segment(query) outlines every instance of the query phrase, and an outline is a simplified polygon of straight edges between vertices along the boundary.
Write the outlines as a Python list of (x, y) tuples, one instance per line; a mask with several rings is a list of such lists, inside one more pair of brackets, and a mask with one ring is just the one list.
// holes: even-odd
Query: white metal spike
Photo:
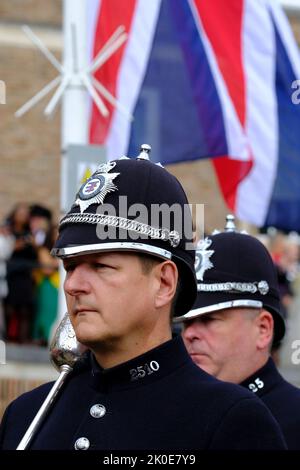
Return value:
[(53, 113), (61, 98), (70, 81), (70, 77), (65, 75), (62, 80), (60, 84), (53, 95), (46, 108), (44, 112), (46, 116), (50, 116)]
[[(114, 32), (107, 41), (104, 45), (101, 50), (103, 52), (107, 47), (111, 45), (111, 43), (115, 41), (121, 34), (125, 32), (125, 28), (124, 25), (119, 25)], [(94, 60), (96, 60), (95, 58)]]
[(64, 73), (64, 68), (56, 58), (44, 44), (41, 40), (32, 30), (29, 26), (23, 24), (22, 28), (25, 33), (31, 40), (35, 45), (41, 52), (58, 71), (62, 74)]
[(81, 79), (84, 85), (86, 86), (87, 90), (94, 101), (100, 113), (105, 117), (109, 116), (109, 112), (103, 101), (97, 92), (92, 84), (90, 78), (85, 74), (81, 74)]
[(15, 116), (20, 117), (33, 107), (61, 82), (62, 78), (62, 76), (58, 76), (50, 82), (41, 90), (23, 105), (15, 112)]
[(73, 59), (72, 70), (65, 70), (55, 57), (35, 34), (29, 26), (24, 25), (23, 30), (26, 34), (41, 52), (60, 73), (61, 75), (54, 79), (16, 111), (15, 116), (20, 117), (28, 111), (58, 85), (58, 87), (44, 111), (47, 116), (52, 114), (60, 101), (67, 87), (71, 85), (84, 86), (92, 98), (100, 113), (106, 118), (109, 114), (108, 109), (100, 95), (102, 95), (106, 100), (120, 111), (128, 120), (133, 120), (133, 117), (118, 101), (92, 74), (108, 60), (124, 43), (128, 36), (123, 25), (120, 25), (104, 45), (91, 64), (83, 70), (78, 70), (76, 28), (72, 23), (72, 37)]
[(136, 159), (139, 160), (150, 160), (150, 158), (151, 146), (147, 144), (142, 144), (140, 148), (140, 153)]
[(226, 217), (226, 222), (225, 229), (223, 229), (227, 232), (234, 232), (236, 231), (235, 220), (235, 216), (231, 214), (228, 214)]
[(88, 68), (88, 73), (92, 73), (102, 66), (110, 57), (115, 51), (121, 47), (126, 40), (128, 35), (126, 34), (128, 33), (124, 33), (114, 41), (108, 46), (106, 47), (102, 53), (98, 54), (97, 58), (92, 65)]
[(118, 109), (120, 113), (122, 113), (128, 120), (133, 121), (134, 117), (129, 113), (128, 112), (125, 107), (121, 105), (115, 97), (98, 81), (95, 77), (91, 76), (91, 80), (94, 86), (100, 94), (102, 94), (105, 99), (110, 103)]
[(116, 40), (125, 32), (125, 27), (122, 25), (116, 29), (112, 35), (103, 46), (91, 63), (88, 68), (87, 70), (89, 73), (97, 69), (96, 64), (98, 60), (104, 53), (114, 42)]

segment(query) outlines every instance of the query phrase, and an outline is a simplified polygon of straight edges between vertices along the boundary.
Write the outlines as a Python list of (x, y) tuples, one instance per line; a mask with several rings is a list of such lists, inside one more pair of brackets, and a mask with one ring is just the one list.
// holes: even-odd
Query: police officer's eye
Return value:
[(112, 268), (114, 268), (110, 265), (98, 262), (94, 262), (96, 263), (93, 263), (93, 267), (97, 269)]
[(207, 316), (203, 316), (200, 321), (205, 324), (207, 324), (218, 319), (218, 317), (216, 316), (211, 315)]
[(67, 273), (68, 273), (74, 270), (75, 269), (75, 265), (71, 264), (64, 264), (64, 268), (66, 272)]

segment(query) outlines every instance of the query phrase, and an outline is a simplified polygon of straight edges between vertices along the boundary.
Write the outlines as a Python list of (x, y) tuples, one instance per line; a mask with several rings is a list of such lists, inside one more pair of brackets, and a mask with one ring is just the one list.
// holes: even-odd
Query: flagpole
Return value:
[[(67, 74), (69, 73), (73, 77), (66, 87), (62, 97), (61, 145), (62, 146), (61, 165), (60, 198), (60, 208), (62, 216), (68, 210), (67, 203), (67, 196), (66, 191), (68, 174), (67, 176), (66, 153), (69, 145), (86, 145), (88, 141), (88, 102), (86, 89), (80, 80), (77, 81), (73, 78), (77, 76), (77, 72), (86, 68), (87, 64), (87, 2), (82, 0), (64, 0), (63, 5), (63, 66)], [(60, 268), (60, 280), (58, 310), (58, 319), (62, 318), (66, 310), (65, 296), (63, 290), (63, 283), (65, 275), (62, 265)]]

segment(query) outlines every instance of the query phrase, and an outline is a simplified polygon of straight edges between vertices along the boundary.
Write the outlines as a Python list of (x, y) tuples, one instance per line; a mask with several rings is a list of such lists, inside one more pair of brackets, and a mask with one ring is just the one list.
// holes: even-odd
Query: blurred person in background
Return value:
[(50, 231), (52, 226), (52, 214), (50, 210), (46, 207), (38, 204), (34, 204), (30, 206), (29, 222), (29, 226), (30, 232), (34, 239), (36, 247), (43, 246)]
[[(267, 231), (270, 236), (270, 252), (276, 268), (277, 273), (279, 290), (282, 307), (282, 311), (287, 325), (289, 324), (289, 311), (295, 295), (293, 285), (298, 273), (299, 267), (299, 238), (298, 234), (293, 232), (288, 235), (286, 235), (273, 228), (272, 228)], [(278, 343), (272, 347), (272, 356), (276, 364), (280, 365), (280, 353), (281, 343)]]
[(285, 234), (279, 230), (278, 230), (274, 227), (269, 227), (267, 231), (267, 235), (269, 239), (268, 248), (269, 251), (276, 266), (279, 263), (282, 257), (284, 249), (285, 241)]
[(52, 225), (52, 213), (48, 208), (39, 204), (33, 204), (30, 209), (30, 218), (29, 222), (30, 230), (34, 239), (37, 253), (37, 257), (38, 267), (33, 272), (35, 283), (35, 304), (36, 310), (33, 324), (32, 339), (35, 344), (44, 345), (48, 344), (51, 329), (57, 314), (58, 290), (59, 285), (58, 262), (55, 258), (51, 256), (50, 251), (55, 241), (57, 234), (57, 228)]
[(8, 293), (8, 288), (6, 276), (6, 263), (7, 259), (11, 256), (14, 246), (15, 241), (7, 226), (2, 226), (4, 227), (0, 227), (0, 339), (3, 339), (5, 336), (6, 329), (4, 312), (3, 299), (7, 297)]
[(298, 241), (293, 235), (285, 235), (272, 227), (272, 230), (268, 230), (270, 237), (270, 243), (269, 250), (276, 268), (278, 277), (279, 289), (285, 318), (287, 319), (288, 315), (288, 310), (292, 300), (293, 296), (292, 283), (296, 276), (298, 269), (299, 246)]
[(35, 270), (36, 292), (36, 313), (34, 321), (33, 330), (32, 334), (34, 343), (38, 344), (42, 346), (46, 346), (50, 339), (52, 328), (57, 316), (59, 280), (59, 260), (51, 255), (51, 249), (54, 244), (58, 234), (58, 230), (56, 226), (51, 226), (42, 245), (37, 248), (38, 262), (39, 266), (37, 270)]
[(7, 224), (11, 233), (15, 237), (15, 242), (12, 254), (7, 263), (7, 271), (8, 295), (5, 301), (5, 310), (7, 329), (7, 339), (23, 343), (27, 343), (31, 341), (31, 336), (32, 324), (35, 312), (34, 289), (34, 282), (32, 272), (37, 262), (37, 252), (35, 242), (30, 230), (30, 209), (27, 203), (18, 203), (7, 218)]

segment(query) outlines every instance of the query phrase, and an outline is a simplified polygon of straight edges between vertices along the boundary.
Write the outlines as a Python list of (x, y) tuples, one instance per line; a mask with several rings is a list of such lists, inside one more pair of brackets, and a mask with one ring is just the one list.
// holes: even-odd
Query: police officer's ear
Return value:
[(258, 329), (257, 348), (260, 350), (266, 349), (270, 349), (273, 338), (274, 330), (274, 320), (272, 314), (268, 311), (262, 308), (261, 310), (257, 317), (256, 316), (256, 321)]
[(176, 292), (178, 277), (178, 270), (176, 265), (174, 262), (167, 260), (154, 267), (156, 280), (157, 280), (155, 298), (155, 307), (158, 308), (162, 307), (172, 302)]

